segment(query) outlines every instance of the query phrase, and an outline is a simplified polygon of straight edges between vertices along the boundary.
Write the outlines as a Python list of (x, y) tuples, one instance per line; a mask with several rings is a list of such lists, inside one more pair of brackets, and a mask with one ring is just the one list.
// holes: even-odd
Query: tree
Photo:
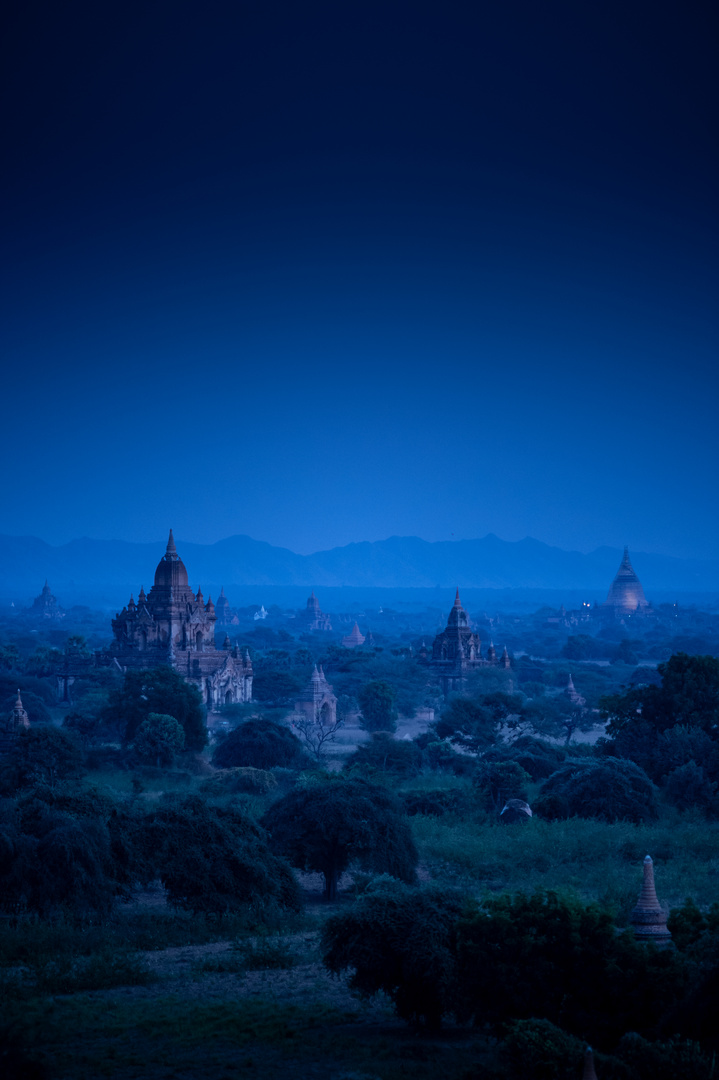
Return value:
[(500, 722), (494, 710), (481, 704), (476, 700), (463, 697), (454, 697), (449, 702), (435, 726), (437, 736), (441, 739), (449, 738), (453, 742), (475, 753), (481, 752), (496, 740)]
[(349, 985), (366, 998), (383, 991), (393, 1000), (397, 1014), (413, 1024), (435, 1030), (440, 1027), (442, 1016), (454, 1010), (458, 1004), (454, 928), (465, 904), (458, 894), (432, 887), (420, 889), (385, 876), (374, 881), (357, 901), (351, 911), (331, 916), (323, 928), (321, 942), (324, 965), (334, 974), (350, 971)]
[(360, 745), (347, 759), (344, 766), (345, 771), (361, 773), (369, 778), (377, 774), (390, 774), (397, 777), (414, 777), (420, 772), (422, 764), (422, 751), (414, 742), (407, 740), (398, 740), (388, 732), (374, 732), (367, 743)]
[(358, 700), (362, 714), (361, 723), (364, 729), (370, 732), (383, 731), (392, 732), (396, 731), (397, 720), (396, 697), (396, 689), (384, 679), (368, 681), (359, 691)]
[(207, 733), (204, 711), (199, 691), (171, 668), (166, 666), (147, 670), (131, 670), (126, 673), (123, 686), (111, 693), (107, 712), (110, 720), (119, 721), (124, 731), (124, 740), (129, 743), (133, 741), (140, 725), (152, 713), (174, 716), (185, 732), (185, 746), (188, 750), (199, 751), (207, 744)]
[(624, 758), (608, 758), (568, 761), (544, 782), (535, 805), (537, 815), (553, 819), (564, 819), (574, 816), (600, 819), (606, 821), (628, 820), (636, 823), (653, 820), (657, 817), (656, 789), (646, 773), (635, 763)]
[(270, 908), (298, 911), (301, 907), (299, 888), (288, 865), (269, 850), (263, 830), (250, 817), (236, 808), (211, 807), (197, 796), (178, 800), (167, 800), (144, 818), (143, 826), (145, 840), (172, 905), (192, 912), (218, 916), (249, 908), (259, 917)]
[(483, 761), (478, 763), (472, 782), (475, 789), (479, 795), (484, 809), (500, 814), (508, 799), (512, 798), (527, 801), (527, 785), (530, 781), (530, 776), (516, 761), (505, 761), (493, 762)]
[(50, 725), (34, 725), (18, 734), (4, 764), (3, 774), (6, 786), (12, 788), (28, 787), (37, 784), (45, 784), (52, 788), (62, 781), (78, 780), (84, 773), (84, 755), (74, 736), (69, 732)]
[(358, 779), (332, 779), (292, 791), (270, 807), (261, 822), (270, 834), (272, 848), (298, 868), (322, 873), (325, 880), (325, 898), (331, 901), (336, 899), (339, 877), (354, 860), (364, 869), (390, 874), (410, 882), (414, 880), (418, 856), (409, 827), (395, 798), (384, 789)]
[(255, 718), (240, 724), (216, 749), (213, 756), (213, 763), (220, 768), (249, 767), (260, 769), (285, 768), (303, 768), (309, 763), (301, 742), (285, 725), (267, 719)]
[(461, 1001), (479, 1024), (489, 1022), (500, 1029), (507, 1020), (543, 1018), (602, 1047), (615, 1042), (626, 1030), (649, 1033), (668, 1007), (680, 1000), (686, 981), (686, 966), (670, 950), (660, 951), (636, 942), (631, 931), (618, 934), (611, 916), (594, 904), (584, 905), (580, 900), (560, 896), (550, 891), (538, 890), (531, 896), (519, 894), (488, 897), (480, 909), (460, 920), (456, 932)]
[(136, 732), (134, 742), (135, 752), (142, 758), (154, 760), (158, 768), (162, 765), (168, 765), (172, 764), (175, 754), (184, 748), (185, 740), (185, 733), (182, 727), (174, 717), (164, 714), (150, 713), (147, 719), (142, 722)]
[(333, 721), (328, 710), (323, 708), (319, 702), (314, 705), (312, 716), (302, 713), (294, 715), (292, 721), (294, 728), (299, 732), (307, 750), (317, 763), (320, 764), (327, 748), (327, 744), (334, 741), (337, 733), (344, 725), (345, 720), (338, 708)]
[(253, 678), (253, 698), (259, 702), (283, 702), (293, 699), (302, 689), (302, 681), (289, 671), (279, 668), (260, 671)]

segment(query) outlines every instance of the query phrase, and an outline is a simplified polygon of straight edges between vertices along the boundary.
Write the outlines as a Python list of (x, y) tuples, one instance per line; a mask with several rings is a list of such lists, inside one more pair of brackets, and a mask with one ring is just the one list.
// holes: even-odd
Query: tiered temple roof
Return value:
[(248, 655), (235, 648), (217, 650), (213, 633), (217, 619), (211, 595), (205, 603), (201, 588), (195, 594), (189, 584), (187, 571), (177, 551), (171, 529), (166, 550), (155, 571), (154, 583), (147, 596), (141, 588), (136, 605), (133, 596), (112, 622), (114, 640), (109, 651), (122, 667), (147, 668), (167, 663), (200, 689), (203, 699), (211, 708), (224, 704), (251, 700), (252, 666)]

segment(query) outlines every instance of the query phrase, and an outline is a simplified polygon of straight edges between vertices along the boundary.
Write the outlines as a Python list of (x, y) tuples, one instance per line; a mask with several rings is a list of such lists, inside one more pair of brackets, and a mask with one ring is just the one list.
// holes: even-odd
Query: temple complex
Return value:
[(430, 665), (439, 677), (445, 694), (460, 690), (468, 673), (484, 666), (495, 666), (510, 667), (510, 662), (506, 647), (498, 660), (493, 643), (485, 659), (481, 654), (481, 643), (478, 635), (472, 631), (468, 614), (461, 604), (458, 588), (454, 604), (450, 612), (446, 628), (434, 638)]
[(200, 588), (194, 593), (188, 583), (187, 571), (177, 552), (171, 529), (167, 548), (155, 571), (154, 583), (148, 595), (141, 587), (136, 604), (132, 595), (127, 605), (112, 621), (114, 640), (110, 647), (110, 655), (124, 668), (147, 668), (168, 664), (199, 689), (204, 703), (211, 709), (226, 704), (251, 701), (252, 691), (252, 666), (248, 654), (243, 655), (226, 640), (223, 649), (216, 649), (214, 634), (216, 615), (211, 597), (205, 602)]
[(20, 689), (17, 698), (13, 710), (0, 724), (0, 755), (7, 753), (12, 749), (15, 739), (23, 730), (27, 730), (30, 726), (29, 718), (21, 699)]
[(630, 562), (628, 547), (625, 546), (622, 560), (608, 593), (607, 599), (602, 606), (603, 613), (619, 617), (643, 612), (650, 607), (645, 597), (642, 586)]
[(307, 631), (331, 631), (332, 627), (331, 623), (330, 616), (322, 612), (320, 608), (319, 601), (312, 590), (310, 598), (308, 598), (305, 611), (300, 617)]
[(295, 702), (295, 713), (303, 714), (306, 718), (320, 722), (325, 726), (332, 725), (336, 722), (337, 699), (333, 693), (333, 688), (328, 682), (321, 667), (315, 665), (308, 685)]

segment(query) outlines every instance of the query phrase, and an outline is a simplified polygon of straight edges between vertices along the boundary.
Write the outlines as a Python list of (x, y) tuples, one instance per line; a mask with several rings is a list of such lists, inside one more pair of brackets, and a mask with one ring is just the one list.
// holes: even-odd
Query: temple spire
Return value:
[(176, 555), (177, 552), (172, 529), (170, 528), (169, 532), (169, 536), (166, 551), (166, 555)]
[(640, 941), (651, 941), (659, 947), (665, 947), (671, 944), (671, 933), (667, 927), (667, 914), (661, 906), (657, 896), (654, 878), (653, 860), (648, 854), (643, 861), (643, 882), (638, 901), (629, 919), (634, 926), (635, 938)]
[(594, 1057), (592, 1048), (587, 1046), (584, 1057), (584, 1067), (582, 1080), (597, 1080), (597, 1076), (594, 1065)]
[(461, 606), (461, 604), (459, 592), (459, 588), (457, 586), (456, 591), (456, 595), (455, 599), (454, 606)]

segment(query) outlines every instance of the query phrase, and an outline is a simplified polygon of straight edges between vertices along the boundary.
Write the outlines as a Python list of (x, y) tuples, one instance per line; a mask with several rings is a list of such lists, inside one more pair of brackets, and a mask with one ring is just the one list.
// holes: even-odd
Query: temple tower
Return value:
[(667, 927), (667, 914), (661, 906), (658, 899), (655, 887), (653, 861), (648, 854), (643, 861), (643, 882), (638, 901), (630, 916), (630, 920), (634, 927), (635, 938), (639, 941), (652, 941), (659, 947), (666, 947), (671, 945), (671, 933)]
[(610, 587), (603, 609), (609, 613), (617, 616), (630, 615), (636, 612), (641, 612), (650, 606), (646, 600), (642, 586), (630, 562), (628, 547), (624, 546), (624, 553), (620, 566)]

